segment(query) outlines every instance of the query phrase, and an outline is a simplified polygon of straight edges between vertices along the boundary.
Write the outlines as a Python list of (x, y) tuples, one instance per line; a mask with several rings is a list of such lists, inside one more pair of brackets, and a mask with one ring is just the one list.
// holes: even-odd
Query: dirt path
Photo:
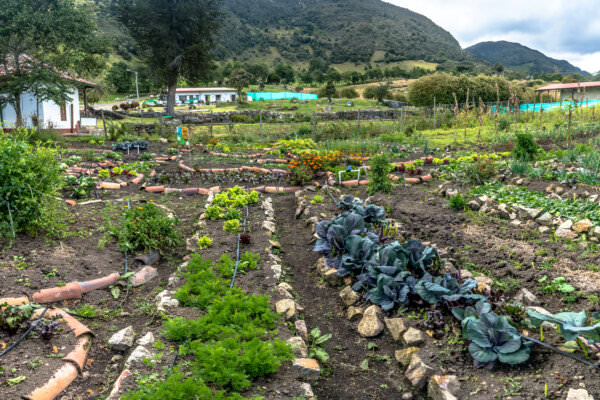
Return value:
[[(312, 251), (312, 232), (303, 221), (294, 219), (295, 202), (292, 196), (274, 196), (274, 204), (281, 244), (284, 251), (283, 258), (284, 266), (288, 268), (287, 276), (299, 295), (298, 302), (305, 308), (304, 315), (309, 330), (318, 327), (323, 334), (332, 333), (332, 338), (323, 346), (331, 357), (324, 369), (324, 374), (314, 388), (315, 392), (319, 399), (399, 399), (408, 386), (394, 358), (394, 351), (402, 347), (394, 342), (389, 334), (372, 339), (364, 339), (357, 332), (358, 321), (351, 322), (346, 319), (344, 307), (339, 297), (338, 290), (325, 284), (313, 268), (320, 256)], [(369, 342), (377, 344), (377, 350), (366, 350)], [(368, 358), (368, 370), (361, 368), (361, 363)], [(322, 204), (333, 212), (335, 206)], [(412, 399), (421, 399), (416, 396)]]

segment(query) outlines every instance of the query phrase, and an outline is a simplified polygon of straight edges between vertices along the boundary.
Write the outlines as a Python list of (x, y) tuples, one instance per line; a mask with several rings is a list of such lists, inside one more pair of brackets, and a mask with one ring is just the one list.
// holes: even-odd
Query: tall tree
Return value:
[(238, 102), (242, 102), (242, 95), (244, 88), (248, 87), (250, 83), (251, 76), (245, 69), (241, 68), (237, 68), (232, 70), (227, 81), (229, 85), (233, 86), (236, 90), (238, 94)]
[(333, 97), (337, 96), (337, 92), (334, 84), (332, 81), (328, 81), (326, 85), (323, 89), (323, 95), (328, 98), (329, 102), (331, 102)]
[(168, 87), (167, 112), (174, 115), (175, 94), (179, 76), (191, 82), (200, 80), (214, 67), (210, 53), (214, 43), (214, 37), (221, 20), (222, 14), (220, 10), (221, 0), (116, 0), (116, 8), (117, 18), (121, 21), (137, 44), (145, 61)]
[(15, 110), (18, 124), (23, 122), (21, 103), (23, 93), (33, 93), (38, 101), (51, 100), (61, 104), (68, 100), (71, 89), (67, 72), (82, 75), (89, 75), (97, 73), (105, 65), (102, 56), (107, 47), (95, 36), (96, 29), (88, 13), (82, 8), (76, 7), (73, 0), (3, 0), (0, 10), (0, 90), (5, 103), (12, 105)]

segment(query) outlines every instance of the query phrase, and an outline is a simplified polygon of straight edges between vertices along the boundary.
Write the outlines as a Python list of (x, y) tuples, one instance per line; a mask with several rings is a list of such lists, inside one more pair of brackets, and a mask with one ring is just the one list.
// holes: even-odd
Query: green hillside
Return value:
[(504, 41), (496, 42), (482, 42), (468, 48), (466, 50), (477, 57), (492, 64), (501, 63), (508, 69), (520, 72), (532, 73), (541, 73), (588, 74), (579, 68), (574, 66), (565, 60), (559, 60), (551, 58), (536, 50), (524, 46), (518, 43)]
[[(281, 62), (305, 66), (311, 58), (320, 58), (330, 64), (362, 66), (373, 63), (380, 66), (387, 64), (404, 64), (408, 61), (419, 61), (434, 66), (449, 60), (454, 62), (471, 61), (475, 58), (463, 50), (453, 36), (422, 15), (378, 0), (223, 0), (225, 19), (220, 29), (214, 56), (218, 61), (259, 61), (267, 63)], [(121, 58), (128, 59), (135, 51), (132, 41), (128, 39), (110, 13), (111, 0), (77, 0), (95, 10), (99, 27), (114, 44), (114, 53)]]

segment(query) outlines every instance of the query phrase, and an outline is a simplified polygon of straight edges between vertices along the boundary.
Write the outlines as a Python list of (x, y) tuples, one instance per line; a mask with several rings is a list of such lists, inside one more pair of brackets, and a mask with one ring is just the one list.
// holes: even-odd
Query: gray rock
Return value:
[(480, 205), (477, 201), (473, 200), (472, 200), (468, 202), (467, 205), (470, 209), (474, 211), (478, 211), (479, 210), (481, 206)]
[(320, 257), (322, 258), (319, 258), (315, 266), (317, 270), (320, 274), (324, 274), (326, 271), (330, 269), (331, 268), (327, 265), (325, 257)]
[(406, 331), (406, 327), (402, 318), (385, 318), (384, 321), (387, 328), (390, 332), (392, 336), (395, 341), (399, 341), (401, 339), (401, 335)]
[(433, 373), (433, 369), (424, 362), (418, 354), (414, 354), (408, 367), (405, 372), (405, 376), (411, 383), (414, 387), (419, 388), (423, 387), (427, 381), (428, 377)]
[(460, 271), (460, 275), (462, 279), (466, 279), (473, 278), (473, 275), (469, 270), (463, 269), (461, 270)]
[(596, 228), (595, 226), (592, 232), (592, 235), (597, 238), (600, 238), (600, 226), (596, 226)]
[(361, 336), (366, 337), (374, 337), (380, 334), (384, 330), (384, 325), (381, 319), (382, 312), (378, 306), (372, 305), (365, 310), (363, 317), (360, 322), (358, 326), (358, 331)]
[(539, 301), (536, 295), (531, 292), (527, 289), (526, 288), (522, 288), (515, 296), (515, 300), (522, 303), (522, 304), (526, 306), (530, 306), (539, 304)]
[(326, 271), (323, 275), (323, 277), (328, 284), (332, 286), (336, 286), (342, 283), (343, 279), (337, 274), (337, 270), (334, 268), (330, 268), (330, 269)]
[(294, 336), (286, 340), (287, 344), (289, 344), (293, 352), (296, 357), (305, 358), (308, 356), (308, 350), (306, 344), (302, 338), (298, 336)]
[(306, 398), (309, 399), (314, 397), (314, 393), (312, 389), (312, 386), (308, 383), (305, 382), (300, 384), (300, 387), (302, 391), (301, 395)]
[(350, 306), (347, 311), (347, 319), (351, 321), (359, 317), (362, 317), (363, 313), (363, 311), (362, 309), (358, 307)]
[(411, 327), (404, 333), (403, 338), (404, 342), (409, 346), (417, 346), (423, 343), (424, 341), (424, 337), (423, 333), (419, 330)]
[(311, 380), (317, 380), (320, 375), (320, 367), (316, 359), (308, 358), (301, 358), (295, 360), (293, 366), (299, 370), (302, 374), (304, 379)]
[(263, 221), (262, 227), (268, 231), (272, 233), (275, 233), (276, 231), (276, 227), (275, 223), (267, 221)]
[(355, 304), (359, 301), (361, 297), (359, 293), (353, 290), (350, 286), (346, 286), (339, 294), (340, 297), (343, 303), (347, 306), (351, 306)]
[(112, 336), (109, 340), (109, 345), (112, 351), (124, 352), (129, 350), (133, 346), (135, 338), (135, 334), (134, 330), (132, 326), (128, 326), (112, 335)]
[(534, 219), (538, 217), (541, 214), (543, 210), (539, 209), (530, 208), (522, 206), (519, 206), (518, 209), (520, 218), (525, 219)]
[(144, 359), (148, 359), (152, 358), (152, 353), (151, 353), (143, 346), (137, 346), (127, 359), (124, 366), (128, 367), (134, 364), (142, 362)]
[(277, 264), (272, 264), (270, 268), (273, 273), (273, 276), (274, 280), (278, 281), (281, 279), (282, 269), (281, 265)]
[(438, 375), (435, 375), (430, 378), (428, 385), (428, 396), (433, 400), (457, 400), (455, 395), (460, 388), (459, 382), (456, 376), (452, 375), (446, 375), (442, 376)]
[(179, 306), (179, 300), (172, 298), (172, 293), (166, 290), (159, 293), (156, 297), (157, 310), (160, 312), (167, 312), (167, 309), (177, 307)]
[(550, 228), (546, 226), (540, 226), (539, 228), (538, 226), (538, 231), (542, 234), (544, 234), (550, 231)]
[(141, 346), (145, 346), (146, 347), (151, 346), (154, 344), (155, 340), (154, 336), (152, 332), (147, 332), (144, 336), (139, 339), (138, 338), (137, 344)]
[(404, 400), (412, 400), (414, 396), (412, 392), (406, 392), (402, 394), (401, 399)]
[(546, 212), (542, 214), (542, 215), (535, 219), (536, 222), (541, 225), (546, 226), (551, 226), (552, 224), (553, 217), (550, 213)]
[(409, 365), (414, 354), (415, 354), (421, 349), (418, 347), (409, 347), (407, 348), (395, 351), (395, 357), (398, 362), (405, 368)]
[(276, 312), (283, 315), (286, 320), (290, 320), (294, 318), (296, 311), (296, 305), (294, 301), (290, 299), (284, 299), (277, 302), (275, 306)]
[(497, 208), (497, 213), (499, 218), (506, 219), (510, 219), (510, 215), (511, 213), (508, 207), (508, 205), (504, 204), (499, 204)]
[(295, 323), (296, 333), (305, 340), (309, 339), (308, 338), (308, 335), (306, 323), (304, 320), (296, 320)]
[(576, 389), (570, 388), (568, 393), (567, 396), (566, 400), (594, 400), (594, 397), (587, 392), (587, 390), (583, 389)]

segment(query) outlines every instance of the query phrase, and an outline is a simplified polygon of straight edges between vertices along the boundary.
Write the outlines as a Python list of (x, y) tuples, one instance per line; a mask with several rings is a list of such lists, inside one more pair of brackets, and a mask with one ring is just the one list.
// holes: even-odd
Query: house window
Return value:
[(235, 102), (236, 100), (236, 95), (231, 95), (231, 102)]
[(60, 105), (60, 117), (61, 121), (67, 121), (67, 115), (66, 108), (66, 104), (62, 104), (64, 105)]
[(216, 101), (219, 102), (221, 101), (221, 95), (216, 95)]

